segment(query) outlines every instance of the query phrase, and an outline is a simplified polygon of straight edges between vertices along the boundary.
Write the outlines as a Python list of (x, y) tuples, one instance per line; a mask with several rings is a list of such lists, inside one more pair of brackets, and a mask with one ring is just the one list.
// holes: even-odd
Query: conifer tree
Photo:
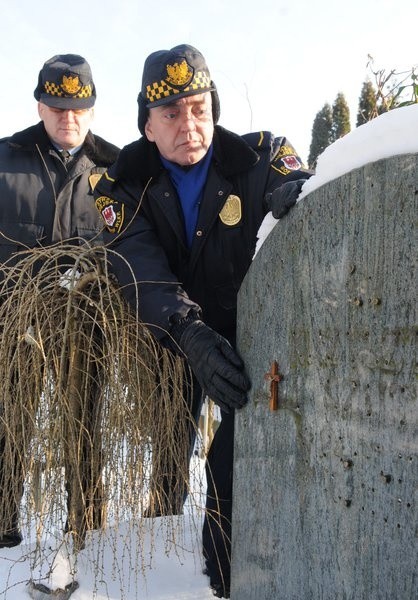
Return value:
[(317, 114), (313, 122), (311, 144), (308, 159), (309, 168), (315, 168), (318, 157), (333, 140), (332, 123), (332, 110), (330, 104), (326, 103)]
[(350, 132), (351, 128), (350, 121), (350, 111), (346, 100), (344, 94), (340, 92), (338, 93), (333, 105), (332, 110), (332, 124), (333, 142)]
[(360, 126), (376, 117), (379, 113), (377, 107), (377, 102), (376, 93), (373, 84), (368, 78), (363, 84), (359, 100), (356, 127)]

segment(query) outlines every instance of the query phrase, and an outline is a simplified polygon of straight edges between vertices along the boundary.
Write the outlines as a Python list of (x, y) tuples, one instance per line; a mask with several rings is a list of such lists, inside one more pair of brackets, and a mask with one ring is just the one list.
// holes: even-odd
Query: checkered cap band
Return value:
[(82, 86), (76, 93), (72, 95), (65, 93), (60, 86), (53, 82), (46, 81), (44, 87), (46, 93), (52, 96), (64, 97), (79, 98), (87, 98), (92, 96), (92, 85)]
[(156, 82), (146, 86), (146, 95), (147, 99), (150, 103), (172, 96), (179, 94), (183, 94), (191, 91), (208, 89), (211, 88), (211, 80), (207, 73), (199, 70), (195, 75), (191, 83), (187, 87), (179, 89), (173, 88), (165, 81)]

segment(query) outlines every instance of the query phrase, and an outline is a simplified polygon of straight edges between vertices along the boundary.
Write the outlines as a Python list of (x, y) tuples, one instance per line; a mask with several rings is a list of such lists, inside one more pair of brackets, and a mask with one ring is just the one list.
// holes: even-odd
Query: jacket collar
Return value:
[[(132, 183), (140, 182), (144, 186), (151, 177), (155, 177), (164, 169), (155, 143), (149, 142), (145, 136), (124, 147), (121, 153), (112, 173), (112, 177), (116, 179), (123, 178)], [(258, 162), (259, 156), (240, 136), (216, 124), (213, 141), (214, 147), (213, 160), (219, 167), (224, 176), (229, 177), (249, 169)]]
[[(83, 151), (91, 161), (95, 164), (108, 167), (116, 161), (119, 151), (117, 147), (89, 131), (83, 145)], [(14, 147), (18, 147), (24, 150), (28, 150), (32, 151), (36, 145), (45, 150), (50, 150), (52, 146), (44, 127), (43, 122), (39, 122), (38, 124), (16, 133), (9, 138), (8, 143)]]

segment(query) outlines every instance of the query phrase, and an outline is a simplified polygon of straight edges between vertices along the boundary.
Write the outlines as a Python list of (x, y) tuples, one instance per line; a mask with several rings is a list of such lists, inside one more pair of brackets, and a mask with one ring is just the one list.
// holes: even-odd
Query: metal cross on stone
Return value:
[(264, 375), (264, 379), (270, 381), (270, 399), (269, 406), (271, 411), (278, 410), (278, 403), (279, 399), (278, 394), (278, 384), (284, 377), (279, 373), (278, 368), (279, 367), (278, 363), (275, 359), (272, 363), (270, 371)]

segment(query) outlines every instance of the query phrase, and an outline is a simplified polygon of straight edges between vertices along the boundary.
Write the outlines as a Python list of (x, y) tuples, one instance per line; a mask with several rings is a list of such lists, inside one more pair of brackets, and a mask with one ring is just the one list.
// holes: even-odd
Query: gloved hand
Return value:
[(298, 180), (286, 182), (272, 192), (266, 195), (265, 199), (269, 210), (271, 211), (274, 218), (279, 219), (286, 215), (290, 208), (294, 206), (303, 186), (307, 179), (298, 179)]
[(248, 402), (247, 392), (250, 388), (250, 382), (244, 371), (244, 364), (226, 339), (207, 326), (200, 320), (191, 320), (182, 332), (177, 340), (174, 327), (174, 337), (187, 358), (188, 362), (204, 392), (227, 413), (234, 408), (240, 408)]

